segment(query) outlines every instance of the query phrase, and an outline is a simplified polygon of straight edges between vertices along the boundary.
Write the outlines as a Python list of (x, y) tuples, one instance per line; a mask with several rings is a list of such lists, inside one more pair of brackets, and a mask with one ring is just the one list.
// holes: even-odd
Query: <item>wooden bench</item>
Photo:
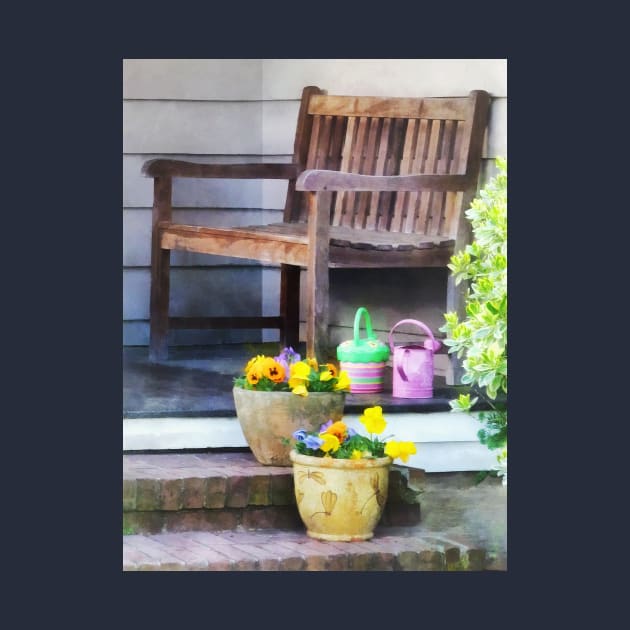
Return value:
[[(156, 361), (167, 359), (167, 335), (170, 328), (279, 328), (282, 344), (296, 346), (299, 340), (300, 268), (306, 268), (306, 343), (308, 356), (324, 357), (328, 334), (328, 310), (329, 268), (402, 267), (446, 267), (453, 253), (470, 240), (469, 224), (463, 213), (477, 191), (483, 141), (488, 119), (489, 96), (485, 91), (474, 90), (465, 98), (396, 98), (330, 95), (311, 85), (303, 90), (291, 163), (215, 165), (160, 159), (145, 162), (142, 173), (154, 178), (152, 238), (150, 325), (150, 359)], [(274, 317), (175, 318), (168, 315), (170, 251), (177, 250), (243, 258), (281, 265), (280, 313)], [(288, 183), (283, 222), (262, 226), (219, 228), (177, 224), (172, 221), (172, 181), (174, 177), (287, 179)], [(462, 297), (449, 275), (446, 310), (462, 310)]]

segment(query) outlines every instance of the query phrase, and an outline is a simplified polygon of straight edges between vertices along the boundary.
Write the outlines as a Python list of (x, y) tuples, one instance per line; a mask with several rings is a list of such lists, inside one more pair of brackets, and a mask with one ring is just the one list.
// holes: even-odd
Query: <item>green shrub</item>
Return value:
[(452, 410), (469, 412), (481, 396), (490, 406), (492, 410), (480, 412), (478, 417), (484, 426), (478, 433), (479, 441), (490, 449), (502, 449), (497, 459), (499, 472), (507, 479), (507, 405), (496, 400), (499, 394), (507, 394), (507, 160), (496, 158), (497, 174), (480, 191), (465, 214), (472, 224), (473, 242), (451, 257), (450, 269), (456, 285), (468, 280), (465, 301), (465, 318), (461, 322), (456, 312), (445, 313), (445, 323), (439, 330), (446, 333), (445, 345), (461, 359), (464, 372), (461, 382), (471, 386), (471, 393), (461, 395), (450, 403)]

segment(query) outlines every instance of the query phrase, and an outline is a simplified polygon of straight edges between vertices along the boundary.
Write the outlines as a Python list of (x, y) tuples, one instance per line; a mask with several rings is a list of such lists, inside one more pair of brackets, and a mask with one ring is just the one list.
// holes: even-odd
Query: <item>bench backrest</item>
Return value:
[[(468, 97), (446, 98), (395, 98), (327, 95), (318, 88), (310, 86), (304, 89), (298, 120), (294, 159), (302, 168), (336, 170), (369, 175), (441, 174), (470, 174), (474, 180), (473, 190), (437, 192), (338, 192), (333, 194), (330, 211), (330, 224), (371, 230), (449, 236), (456, 237), (460, 217), (476, 188), (488, 115), (489, 95), (482, 91), (471, 92)], [(306, 222), (306, 204), (303, 193), (296, 192), (290, 184), (284, 220), (291, 222)]]

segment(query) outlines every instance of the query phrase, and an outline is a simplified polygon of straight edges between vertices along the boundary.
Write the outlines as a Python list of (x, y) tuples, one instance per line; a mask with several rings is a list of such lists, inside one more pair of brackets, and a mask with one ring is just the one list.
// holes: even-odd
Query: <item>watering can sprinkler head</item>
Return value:
[(424, 348), (432, 351), (435, 352), (441, 348), (441, 342), (435, 339), (426, 339), (424, 342), (423, 346)]

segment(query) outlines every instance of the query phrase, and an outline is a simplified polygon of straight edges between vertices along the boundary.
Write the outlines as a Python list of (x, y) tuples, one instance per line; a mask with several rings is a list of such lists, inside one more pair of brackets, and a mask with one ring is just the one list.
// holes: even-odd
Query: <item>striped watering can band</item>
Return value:
[(351, 382), (350, 387), (350, 393), (374, 393), (383, 391), (383, 383), (385, 362), (370, 362), (366, 363), (346, 362), (341, 361), (340, 366), (341, 370), (346, 370)]

